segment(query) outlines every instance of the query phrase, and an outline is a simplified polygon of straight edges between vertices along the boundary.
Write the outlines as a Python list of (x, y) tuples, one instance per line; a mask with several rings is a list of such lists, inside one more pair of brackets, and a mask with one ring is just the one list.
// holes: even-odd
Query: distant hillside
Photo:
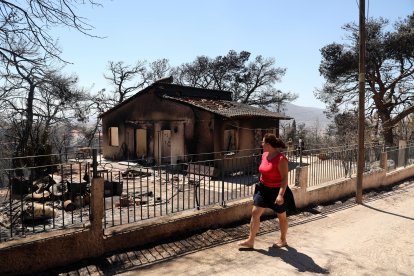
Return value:
[(297, 124), (305, 123), (306, 127), (315, 127), (317, 126), (321, 128), (326, 128), (330, 122), (330, 120), (326, 118), (325, 114), (323, 113), (324, 109), (312, 107), (305, 107), (292, 104), (288, 103), (285, 108), (284, 113), (288, 116), (294, 118)]

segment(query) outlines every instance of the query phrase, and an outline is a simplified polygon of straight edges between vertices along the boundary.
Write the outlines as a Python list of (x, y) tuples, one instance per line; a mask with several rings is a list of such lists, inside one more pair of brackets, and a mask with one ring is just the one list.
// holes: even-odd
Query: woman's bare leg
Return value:
[(277, 213), (277, 217), (279, 221), (280, 234), (280, 238), (278, 242), (275, 243), (276, 248), (277, 247), (281, 247), (287, 245), (287, 239), (286, 239), (288, 228), (288, 222), (286, 212), (282, 212), (284, 213)]
[(250, 228), (249, 237), (243, 241), (239, 242), (239, 245), (242, 246), (253, 248), (256, 235), (260, 227), (260, 218), (263, 213), (265, 209), (266, 208), (256, 207), (258, 206), (253, 206), (251, 219), (250, 224)]

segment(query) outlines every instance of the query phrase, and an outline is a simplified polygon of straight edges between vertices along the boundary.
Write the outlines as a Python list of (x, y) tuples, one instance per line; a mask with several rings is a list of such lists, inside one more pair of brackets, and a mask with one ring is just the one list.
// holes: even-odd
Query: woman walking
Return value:
[(286, 237), (288, 229), (288, 223), (286, 213), (287, 210), (295, 210), (295, 205), (293, 195), (288, 185), (288, 161), (286, 157), (280, 150), (287, 147), (284, 142), (273, 134), (267, 132), (262, 141), (263, 153), (261, 163), (259, 167), (260, 177), (260, 183), (255, 186), (254, 200), (250, 225), (250, 230), (249, 237), (238, 244), (242, 247), (253, 248), (255, 238), (260, 226), (260, 218), (266, 208), (270, 208), (276, 212), (279, 223), (280, 233), (280, 238), (272, 246), (278, 248), (287, 246), (287, 241)]

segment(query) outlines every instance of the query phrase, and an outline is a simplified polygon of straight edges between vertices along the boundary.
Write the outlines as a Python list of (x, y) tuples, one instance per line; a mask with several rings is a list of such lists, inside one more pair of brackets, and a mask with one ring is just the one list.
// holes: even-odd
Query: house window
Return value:
[(224, 150), (227, 151), (235, 151), (236, 149), (236, 134), (235, 130), (231, 130), (233, 129), (229, 130), (225, 130), (224, 133)]
[(118, 127), (110, 127), (109, 130), (109, 145), (112, 146), (119, 146), (118, 129)]

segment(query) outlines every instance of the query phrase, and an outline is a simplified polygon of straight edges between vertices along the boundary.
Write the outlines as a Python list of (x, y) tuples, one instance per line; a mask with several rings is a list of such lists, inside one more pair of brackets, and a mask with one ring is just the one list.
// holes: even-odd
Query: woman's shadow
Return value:
[(313, 259), (305, 254), (299, 252), (294, 248), (290, 246), (287, 246), (283, 249), (269, 247), (268, 251), (262, 249), (254, 250), (258, 252), (268, 256), (277, 257), (281, 258), (284, 262), (289, 264), (296, 268), (300, 272), (308, 272), (322, 274), (329, 274), (329, 270), (321, 267), (313, 261)]

